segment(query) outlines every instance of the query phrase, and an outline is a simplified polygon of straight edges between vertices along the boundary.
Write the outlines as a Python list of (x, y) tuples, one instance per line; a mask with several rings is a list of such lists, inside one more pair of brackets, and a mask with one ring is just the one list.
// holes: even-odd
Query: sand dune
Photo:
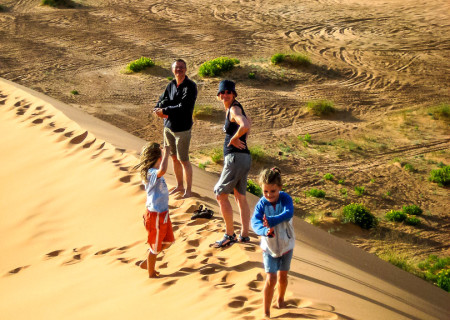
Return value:
[[(143, 141), (54, 100), (5, 80), (0, 80), (0, 136), (2, 159), (0, 170), (1, 253), (0, 268), (0, 313), (2, 319), (130, 319), (140, 317), (163, 319), (261, 319), (264, 277), (258, 240), (254, 235), (250, 244), (237, 244), (225, 250), (212, 249), (209, 245), (222, 236), (224, 226), (211, 191), (217, 177), (199, 170), (194, 171), (194, 198), (185, 200), (176, 195), (169, 199), (176, 240), (175, 244), (158, 258), (157, 266), (163, 277), (149, 280), (145, 272), (135, 265), (146, 253), (146, 233), (142, 223), (145, 195), (141, 188), (138, 175), (129, 171), (136, 162), (136, 153)], [(394, 267), (373, 256), (303, 222), (296, 220), (297, 244), (289, 280), (287, 309), (273, 309), (273, 319), (445, 319), (450, 313), (448, 293)], [(205, 204), (217, 213), (212, 220), (190, 220), (191, 214), (200, 204)], [(173, 184), (173, 176), (169, 171), (168, 182)], [(251, 196), (252, 205), (257, 200)]]

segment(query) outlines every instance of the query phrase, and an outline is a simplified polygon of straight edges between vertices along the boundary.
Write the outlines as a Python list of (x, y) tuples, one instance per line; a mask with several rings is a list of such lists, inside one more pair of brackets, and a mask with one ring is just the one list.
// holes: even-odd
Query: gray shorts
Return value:
[(235, 188), (240, 194), (245, 195), (247, 188), (247, 177), (250, 169), (251, 163), (251, 155), (246, 153), (231, 153), (226, 155), (224, 161), (224, 166), (219, 180), (215, 186), (214, 191), (216, 195), (223, 194), (223, 193), (230, 194), (232, 193)]
[(184, 131), (180, 132), (174, 132), (168, 128), (164, 126), (164, 145), (170, 145), (170, 155), (176, 155), (179, 161), (189, 161), (189, 151), (191, 136), (191, 130)]

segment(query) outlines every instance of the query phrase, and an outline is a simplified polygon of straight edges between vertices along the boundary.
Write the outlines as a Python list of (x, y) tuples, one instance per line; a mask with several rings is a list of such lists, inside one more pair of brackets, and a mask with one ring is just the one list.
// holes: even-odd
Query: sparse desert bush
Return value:
[(248, 75), (248, 78), (251, 79), (255, 79), (256, 78), (256, 74), (254, 72), (250, 72)]
[(300, 198), (298, 197), (296, 197), (293, 199), (295, 204), (300, 204), (301, 202)]
[(342, 188), (339, 190), (341, 194), (345, 197), (347, 197), (348, 193), (347, 189), (346, 188)]
[(70, 93), (73, 95), (79, 95), (79, 92), (76, 90), (72, 90)]
[(417, 226), (421, 224), (421, 220), (415, 216), (408, 216), (404, 221), (404, 222), (406, 225)]
[(311, 214), (307, 216), (305, 220), (309, 223), (313, 225), (318, 225), (320, 221), (320, 218), (315, 214)]
[(220, 148), (213, 148), (210, 155), (212, 161), (215, 163), (219, 163), (223, 158), (223, 150)]
[(73, 1), (69, 0), (41, 0), (41, 5), (45, 5), (55, 7), (59, 6), (64, 7), (72, 8), (75, 7), (75, 3)]
[(275, 65), (279, 64), (285, 60), (286, 56), (286, 55), (281, 53), (278, 53), (274, 54), (271, 58), (272, 65), (273, 64)]
[(272, 64), (277, 65), (283, 63), (285, 63), (294, 66), (306, 66), (311, 64), (311, 60), (306, 54), (298, 53), (287, 54), (279, 53), (275, 53), (271, 58), (271, 60)]
[(408, 206), (403, 206), (402, 210), (405, 214), (412, 215), (420, 215), (424, 212), (423, 211), (421, 208), (416, 205), (406, 205)]
[(265, 152), (263, 147), (259, 146), (252, 146), (254, 147), (250, 147), (249, 150), (252, 160), (257, 162), (259, 161), (263, 161), (265, 157)]
[(201, 65), (199, 69), (198, 74), (203, 77), (212, 77), (217, 76), (223, 73), (224, 72), (232, 70), (236, 64), (238, 64), (241, 62), (237, 59), (235, 59), (227, 57), (220, 57), (215, 59), (205, 62)]
[(404, 170), (411, 172), (415, 172), (417, 170), (413, 167), (414, 166), (408, 163), (407, 163), (403, 166)]
[(323, 176), (324, 180), (333, 180), (334, 178), (333, 174), (329, 173), (327, 173)]
[(343, 208), (343, 223), (351, 222), (358, 225), (364, 229), (369, 229), (377, 225), (377, 221), (375, 217), (363, 204), (351, 203)]
[(138, 59), (131, 62), (127, 65), (126, 70), (129, 72), (139, 72), (147, 68), (154, 66), (155, 64), (150, 58), (146, 57), (142, 57)]
[(318, 189), (313, 188), (308, 191), (305, 192), (307, 196), (309, 196), (319, 198), (324, 198), (326, 194), (325, 191)]
[(344, 185), (345, 184), (345, 180), (344, 179), (340, 179), (339, 181), (338, 179), (338, 184)]
[(386, 213), (385, 218), (390, 221), (398, 222), (402, 222), (403, 221), (407, 218), (407, 214), (401, 211), (394, 210), (390, 210), (390, 211)]
[(315, 115), (320, 116), (327, 115), (335, 112), (336, 110), (334, 106), (333, 102), (326, 100), (318, 100), (316, 101), (311, 101), (307, 102), (307, 107), (308, 111)]
[(439, 186), (446, 186), (450, 185), (450, 166), (443, 166), (442, 168), (433, 170), (430, 173), (430, 175), (429, 180), (433, 182), (438, 183)]
[(0, 4), (0, 12), (5, 12), (6, 11), (6, 7), (5, 6)]
[(256, 183), (254, 182), (250, 179), (248, 179), (247, 184), (247, 191), (259, 197), (263, 196), (262, 195), (262, 190), (260, 186)]
[(193, 113), (193, 117), (195, 118), (199, 118), (208, 117), (212, 115), (213, 111), (213, 107), (210, 105), (195, 105), (194, 108)]
[(365, 187), (363, 186), (355, 186), (354, 190), (356, 195), (358, 196), (362, 196), (365, 192)]
[(450, 105), (447, 103), (441, 103), (440, 105), (436, 106), (433, 107), (429, 109), (429, 114), (434, 118), (432, 119), (449, 120), (450, 118)]

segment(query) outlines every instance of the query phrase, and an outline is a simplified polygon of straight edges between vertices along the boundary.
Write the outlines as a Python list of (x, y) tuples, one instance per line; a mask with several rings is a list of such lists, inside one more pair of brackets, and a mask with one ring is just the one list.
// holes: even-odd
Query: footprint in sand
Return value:
[(10, 275), (16, 274), (25, 269), (31, 266), (29, 265), (26, 266), (18, 267), (12, 270), (11, 270), (6, 274), (7, 276)]
[(57, 250), (47, 253), (45, 257), (47, 259), (53, 258), (58, 256), (63, 252), (65, 251), (62, 248), (61, 250)]

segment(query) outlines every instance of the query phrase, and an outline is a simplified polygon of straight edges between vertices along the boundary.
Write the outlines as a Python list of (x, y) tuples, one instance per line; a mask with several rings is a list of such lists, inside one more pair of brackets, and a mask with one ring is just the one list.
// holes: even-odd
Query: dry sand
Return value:
[[(0, 83), (0, 104), (2, 165), (0, 171), (1, 253), (0, 272), (0, 312), (2, 319), (125, 319), (149, 316), (158, 319), (260, 319), (264, 278), (260, 250), (255, 235), (250, 244), (236, 244), (225, 250), (212, 249), (209, 245), (222, 236), (223, 226), (211, 189), (218, 176), (195, 169), (195, 197), (185, 200), (176, 195), (170, 198), (171, 215), (175, 228), (176, 243), (158, 258), (157, 267), (163, 276), (159, 279), (148, 279), (145, 271), (134, 264), (146, 255), (145, 232), (141, 218), (146, 194), (141, 189), (138, 175), (130, 173), (130, 169), (136, 162), (136, 151), (143, 142), (75, 110), (76, 122), (61, 111), (71, 108), (35, 92), (2, 79)], [(286, 309), (273, 309), (273, 317), (279, 319), (445, 319), (450, 312), (448, 293), (326, 233), (295, 218), (297, 237), (294, 259), (290, 273)], [(199, 204), (206, 204), (217, 213), (212, 220), (190, 221), (190, 215)], [(174, 176), (168, 172), (169, 186)], [(252, 206), (257, 199), (250, 197)], [(122, 141), (115, 140), (123, 134)]]

